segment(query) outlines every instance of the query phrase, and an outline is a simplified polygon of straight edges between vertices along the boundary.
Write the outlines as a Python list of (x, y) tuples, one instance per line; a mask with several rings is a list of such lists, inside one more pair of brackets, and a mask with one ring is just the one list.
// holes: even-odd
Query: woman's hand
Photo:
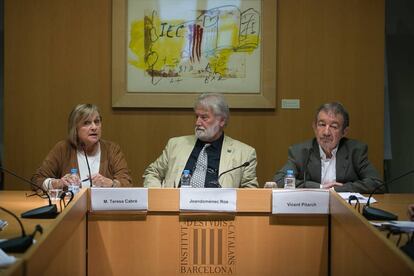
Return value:
[(48, 186), (48, 189), (63, 189), (64, 186), (66, 186), (62, 180), (60, 179), (50, 179)]
[(68, 186), (73, 183), (79, 186), (80, 186), (81, 181), (78, 175), (66, 174), (60, 180), (64, 186)]
[(114, 180), (107, 178), (103, 176), (98, 173), (93, 175), (92, 176), (92, 184), (97, 187), (113, 187), (115, 182)]

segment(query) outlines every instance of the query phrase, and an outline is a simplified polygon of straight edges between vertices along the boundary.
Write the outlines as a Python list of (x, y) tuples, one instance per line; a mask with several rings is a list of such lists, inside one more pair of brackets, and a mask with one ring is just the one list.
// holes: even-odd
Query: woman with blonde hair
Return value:
[[(90, 104), (78, 104), (72, 111), (69, 116), (68, 123), (68, 138), (57, 143), (48, 154), (40, 167), (32, 177), (33, 182), (47, 189), (52, 189), (63, 188), (74, 182), (84, 187), (90, 187), (91, 184), (97, 187), (110, 187), (131, 186), (131, 179), (127, 163), (119, 145), (115, 143), (101, 139), (102, 123), (102, 118), (96, 105)], [(77, 169), (79, 176), (71, 174), (71, 169)]]

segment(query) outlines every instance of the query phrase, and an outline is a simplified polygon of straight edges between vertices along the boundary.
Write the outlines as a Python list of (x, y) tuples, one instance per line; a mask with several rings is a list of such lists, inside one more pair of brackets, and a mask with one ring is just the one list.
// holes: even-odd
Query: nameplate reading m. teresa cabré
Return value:
[(180, 211), (198, 211), (221, 212), (236, 212), (236, 203), (237, 197), (236, 190), (232, 188), (223, 188), (219, 189), (215, 188), (180, 188)]
[(140, 211), (148, 209), (148, 188), (91, 188), (91, 205), (93, 211), (112, 210), (140, 210)]
[(273, 190), (272, 195), (272, 213), (275, 214), (329, 214), (329, 191), (322, 189), (299, 189), (285, 190), (279, 189), (281, 190)]

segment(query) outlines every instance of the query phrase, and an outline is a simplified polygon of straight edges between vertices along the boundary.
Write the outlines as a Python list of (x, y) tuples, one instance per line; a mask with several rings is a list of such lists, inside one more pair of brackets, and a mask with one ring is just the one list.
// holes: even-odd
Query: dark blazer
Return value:
[[(349, 192), (370, 193), (379, 185), (383, 183), (380, 176), (372, 164), (368, 161), (368, 149), (367, 145), (355, 140), (346, 138), (342, 138), (339, 143), (338, 150), (336, 154), (336, 181), (344, 185), (340, 187), (334, 187), (337, 192)], [(321, 180), (321, 159), (318, 142), (315, 138), (302, 143), (291, 146), (288, 151), (288, 160), (284, 167), (275, 174), (274, 181), (278, 183), (278, 187), (283, 187), (283, 180), (287, 169), (293, 170), (296, 177), (296, 186), (302, 188), (319, 188)], [(378, 189), (378, 192), (383, 192), (385, 189)]]

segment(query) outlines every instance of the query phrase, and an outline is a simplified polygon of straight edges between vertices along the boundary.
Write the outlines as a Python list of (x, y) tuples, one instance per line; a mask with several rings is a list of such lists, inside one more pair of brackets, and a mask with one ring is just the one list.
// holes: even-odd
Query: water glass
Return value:
[(49, 194), (51, 200), (54, 201), (60, 200), (60, 197), (63, 191), (62, 189), (56, 188), (52, 188), (48, 190), (48, 194)]
[(277, 188), (277, 186), (276, 182), (266, 182), (264, 186), (264, 188), (268, 188), (272, 189)]

